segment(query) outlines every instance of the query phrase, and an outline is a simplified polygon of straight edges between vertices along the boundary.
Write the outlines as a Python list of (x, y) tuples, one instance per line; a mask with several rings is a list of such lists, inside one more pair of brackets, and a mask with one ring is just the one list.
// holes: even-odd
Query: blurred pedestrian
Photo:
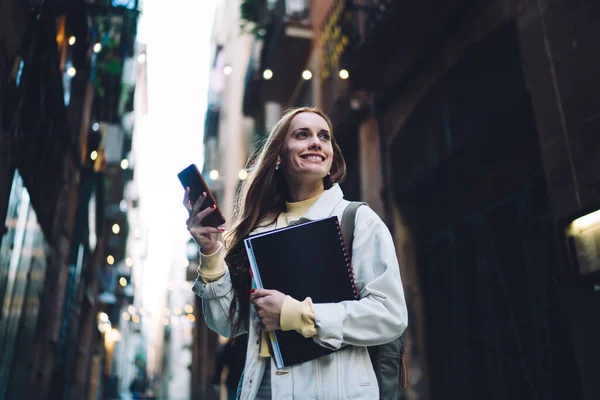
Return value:
[[(201, 248), (201, 264), (194, 288), (195, 293), (202, 298), (204, 316), (209, 327), (227, 338), (248, 332), (247, 356), (238, 399), (319, 398), (378, 399), (379, 391), (375, 373), (366, 347), (387, 343), (399, 337), (407, 326), (407, 312), (394, 243), (385, 224), (369, 206), (360, 206), (356, 214), (352, 256), (352, 262), (361, 299), (339, 303), (313, 304), (310, 298), (295, 299), (276, 290), (260, 289), (252, 290), (248, 262), (243, 242), (247, 235), (283, 227), (302, 217), (313, 220), (335, 215), (340, 218), (348, 204), (338, 184), (345, 176), (345, 161), (333, 135), (331, 122), (323, 112), (314, 108), (297, 108), (287, 111), (272, 130), (243, 185), (237, 202), (232, 229), (225, 236), (225, 245), (218, 240), (220, 229), (201, 225), (202, 221), (213, 209), (200, 210), (205, 194), (193, 205), (189, 200), (189, 188), (185, 191), (184, 204), (189, 212), (188, 229)], [(294, 330), (322, 346), (338, 351), (320, 358), (277, 370), (267, 345), (266, 332), (277, 330)], [(311, 249), (297, 249), (301, 252)]]

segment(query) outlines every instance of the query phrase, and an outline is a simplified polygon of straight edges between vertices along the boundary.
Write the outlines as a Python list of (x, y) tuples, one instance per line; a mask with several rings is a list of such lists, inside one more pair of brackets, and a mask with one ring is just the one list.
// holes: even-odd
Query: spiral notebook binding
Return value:
[(346, 264), (348, 275), (350, 279), (355, 299), (359, 299), (360, 298), (359, 294), (359, 290), (354, 273), (352, 266), (351, 253), (348, 247), (342, 231), (341, 223), (337, 220), (337, 227), (338, 233), (342, 247), (344, 256), (344, 260)]

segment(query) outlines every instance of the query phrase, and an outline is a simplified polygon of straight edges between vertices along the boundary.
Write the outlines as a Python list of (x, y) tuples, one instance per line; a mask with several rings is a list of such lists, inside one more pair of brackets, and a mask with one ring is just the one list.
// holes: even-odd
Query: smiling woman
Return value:
[(301, 112), (293, 117), (285, 134), (276, 165), (280, 167), (288, 184), (290, 200), (295, 201), (300, 201), (317, 195), (324, 191), (324, 177), (330, 173), (334, 153), (329, 123), (320, 115), (314, 112)]
[[(391, 235), (382, 221), (367, 205), (356, 210), (352, 252), (352, 264), (361, 300), (313, 304), (311, 298), (295, 299), (276, 290), (252, 289), (248, 261), (242, 241), (249, 235), (284, 227), (301, 218), (316, 220), (336, 215), (340, 220), (350, 202), (345, 200), (338, 184), (345, 176), (345, 161), (335, 139), (330, 121), (321, 110), (313, 108), (298, 108), (287, 111), (272, 130), (240, 192), (233, 227), (225, 236), (225, 244), (221, 243), (214, 229), (203, 225), (202, 220), (208, 213), (200, 210), (202, 199), (194, 205), (184, 198), (192, 222), (188, 227), (201, 248), (201, 266), (193, 291), (202, 298), (204, 315), (208, 326), (223, 336), (234, 337), (248, 331), (247, 356), (238, 399), (309, 398), (313, 397), (371, 399), (379, 396), (377, 381), (366, 347), (391, 342), (402, 334), (407, 324), (407, 313), (397, 260)], [(271, 357), (267, 334), (273, 330), (295, 331), (323, 346), (336, 351), (325, 360), (317, 359), (276, 370)], [(319, 368), (321, 379), (314, 379), (314, 370)], [(350, 364), (357, 368), (344, 368)]]

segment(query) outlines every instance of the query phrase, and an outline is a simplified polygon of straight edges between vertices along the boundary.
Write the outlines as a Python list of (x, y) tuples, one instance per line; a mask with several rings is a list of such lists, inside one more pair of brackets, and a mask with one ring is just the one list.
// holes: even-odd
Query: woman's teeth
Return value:
[(313, 161), (322, 161), (321, 157), (317, 156), (307, 156), (303, 158)]

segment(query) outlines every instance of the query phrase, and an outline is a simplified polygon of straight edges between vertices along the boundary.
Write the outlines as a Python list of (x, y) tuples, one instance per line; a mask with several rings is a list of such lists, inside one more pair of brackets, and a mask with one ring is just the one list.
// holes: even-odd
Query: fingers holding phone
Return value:
[(207, 197), (207, 193), (202, 193), (194, 204), (191, 203), (189, 196), (190, 188), (186, 187), (183, 204), (189, 212), (189, 217), (186, 221), (187, 229), (205, 254), (212, 254), (218, 248), (218, 244), (217, 240), (218, 234), (225, 230), (221, 227), (206, 226), (202, 223), (208, 216), (216, 210), (216, 204), (203, 209), (202, 206)]

